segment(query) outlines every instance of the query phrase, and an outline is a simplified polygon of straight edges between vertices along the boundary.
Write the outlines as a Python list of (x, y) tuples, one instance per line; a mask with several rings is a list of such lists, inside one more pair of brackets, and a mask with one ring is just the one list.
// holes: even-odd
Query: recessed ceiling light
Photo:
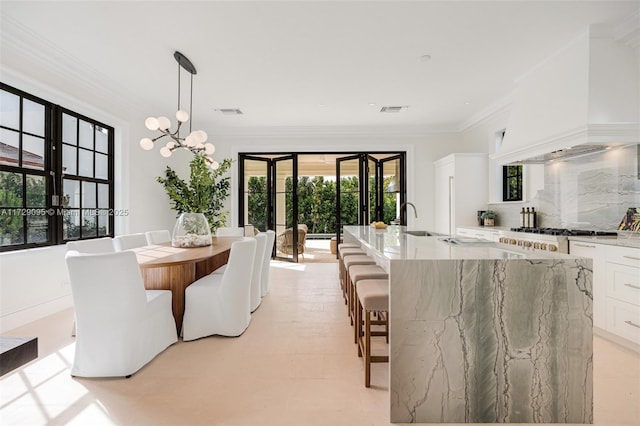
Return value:
[(371, 102), (367, 104), (372, 107), (377, 105), (375, 104), (377, 103)]
[(317, 107), (326, 107), (326, 104), (321, 103), (317, 105), (319, 106)]
[(427, 62), (431, 60), (431, 55), (425, 54), (420, 57), (420, 60), (423, 62)]
[(469, 105), (470, 104), (470, 100), (469, 102), (468, 100), (464, 102), (465, 105)]

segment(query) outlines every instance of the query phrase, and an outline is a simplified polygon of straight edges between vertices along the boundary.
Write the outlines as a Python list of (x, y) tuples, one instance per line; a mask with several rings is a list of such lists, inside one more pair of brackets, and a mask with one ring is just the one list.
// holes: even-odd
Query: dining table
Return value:
[(240, 241), (244, 237), (212, 237), (212, 244), (208, 246), (188, 248), (182, 247), (173, 247), (170, 242), (145, 246), (134, 249), (141, 271), (146, 290), (170, 290), (172, 294), (172, 310), (178, 334), (181, 333), (182, 323), (185, 306), (185, 290), (189, 285), (224, 265), (228, 262), (231, 246), (236, 241)]

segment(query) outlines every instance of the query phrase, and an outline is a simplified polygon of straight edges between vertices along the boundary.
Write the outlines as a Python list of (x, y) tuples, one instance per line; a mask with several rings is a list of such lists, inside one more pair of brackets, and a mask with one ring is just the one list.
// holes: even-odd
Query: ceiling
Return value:
[[(193, 111), (194, 127), (246, 131), (263, 128), (351, 128), (422, 129), (428, 131), (459, 130), (503, 102), (513, 92), (520, 77), (596, 23), (616, 23), (638, 12), (640, 1), (630, 1), (330, 1), (228, 1), (42, 1), (2, 1), (0, 60), (3, 67), (39, 80), (53, 80), (60, 90), (89, 102), (94, 95), (105, 109), (115, 111), (143, 110), (143, 114), (172, 116), (177, 106), (177, 65), (172, 53), (178, 49), (195, 64)], [(400, 113), (380, 113), (382, 106), (408, 106)], [(224, 115), (216, 109), (240, 108), (243, 115)], [(36, 55), (47, 60), (48, 67), (33, 66)], [(183, 109), (188, 101), (187, 79), (183, 81)], [(430, 61), (422, 60), (423, 55), (430, 55)]]

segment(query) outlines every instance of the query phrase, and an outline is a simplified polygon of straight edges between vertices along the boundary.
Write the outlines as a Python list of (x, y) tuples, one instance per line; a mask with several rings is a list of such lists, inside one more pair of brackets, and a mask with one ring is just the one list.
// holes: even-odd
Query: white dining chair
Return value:
[(167, 230), (157, 230), (153, 231), (149, 231), (145, 232), (146, 241), (148, 245), (160, 244), (172, 241), (171, 240), (171, 233)]
[(113, 241), (112, 237), (102, 237), (104, 238), (89, 239), (85, 240), (69, 241), (66, 244), (66, 251), (76, 251), (80, 253), (102, 253), (115, 252)]
[(251, 312), (254, 312), (258, 308), (261, 303), (262, 294), (261, 283), (261, 278), (263, 267), (263, 261), (265, 254), (265, 249), (268, 237), (265, 233), (260, 233), (252, 237), (256, 239), (256, 246), (251, 283)]
[(245, 235), (245, 231), (243, 227), (219, 227), (216, 232), (216, 236), (221, 237), (241, 237)]
[(265, 254), (263, 260), (262, 270), (261, 275), (261, 295), (263, 298), (267, 294), (269, 289), (270, 275), (270, 263), (272, 255), (274, 245), (275, 241), (275, 232), (272, 230), (267, 230), (265, 233), (267, 237), (265, 248)]
[(185, 308), (182, 331), (183, 340), (188, 341), (212, 335), (235, 336), (241, 335), (248, 327), (251, 319), (250, 308), (251, 282), (257, 239), (247, 237), (232, 244), (225, 274), (210, 274), (197, 280), (185, 289)]
[(170, 290), (145, 290), (140, 270), (135, 253), (130, 251), (96, 254), (81, 254), (76, 251), (69, 251), (65, 257), (69, 274), (77, 324), (75, 351), (71, 376), (98, 377), (131, 376), (169, 346), (177, 341), (176, 325), (172, 313), (172, 296)]
[(113, 242), (116, 251), (123, 251), (145, 246), (148, 244), (145, 234), (141, 233), (137, 233), (135, 234), (130, 234), (122, 235), (114, 237)]

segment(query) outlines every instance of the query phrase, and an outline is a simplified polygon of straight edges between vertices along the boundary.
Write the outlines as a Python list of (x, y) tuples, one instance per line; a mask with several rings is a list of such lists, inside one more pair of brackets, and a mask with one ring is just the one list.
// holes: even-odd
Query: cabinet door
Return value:
[(606, 311), (606, 300), (607, 294), (605, 278), (605, 254), (603, 245), (574, 241), (569, 242), (570, 247), (569, 250), (571, 255), (590, 258), (593, 260), (593, 320), (594, 326), (598, 327), (604, 330), (607, 328)]
[(436, 166), (434, 183), (435, 203), (434, 207), (435, 217), (435, 231), (441, 233), (448, 234), (454, 231), (452, 220), (452, 209), (453, 195), (450, 191), (454, 190), (451, 186), (454, 172), (454, 163), (447, 163)]

